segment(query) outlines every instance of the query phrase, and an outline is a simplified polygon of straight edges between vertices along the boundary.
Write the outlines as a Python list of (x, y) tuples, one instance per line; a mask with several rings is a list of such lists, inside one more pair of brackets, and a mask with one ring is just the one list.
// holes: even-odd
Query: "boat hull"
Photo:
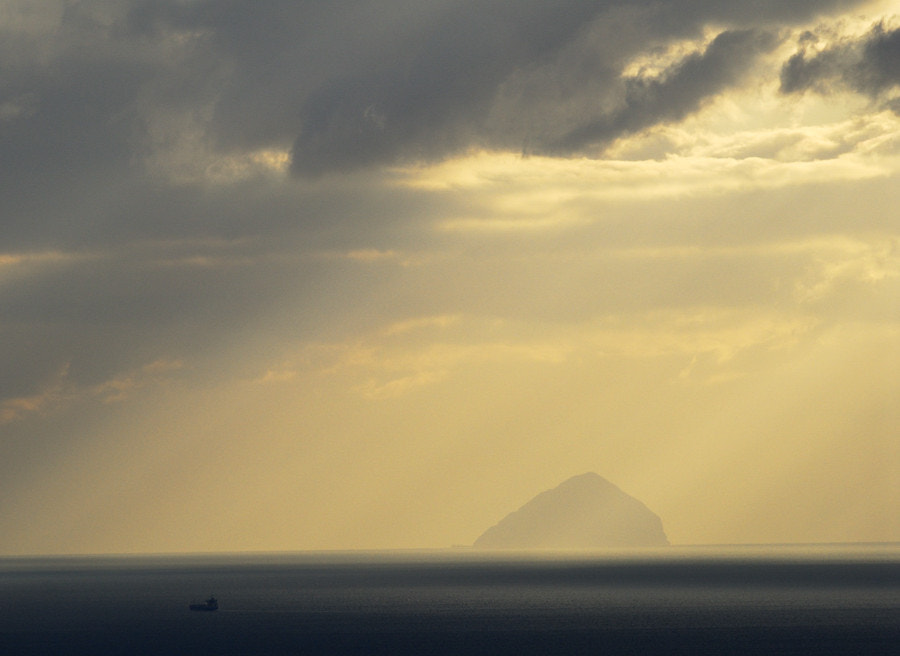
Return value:
[(218, 610), (218, 604), (216, 598), (211, 598), (206, 601), (202, 603), (191, 603), (188, 608), (192, 611), (199, 611), (203, 612), (214, 611)]

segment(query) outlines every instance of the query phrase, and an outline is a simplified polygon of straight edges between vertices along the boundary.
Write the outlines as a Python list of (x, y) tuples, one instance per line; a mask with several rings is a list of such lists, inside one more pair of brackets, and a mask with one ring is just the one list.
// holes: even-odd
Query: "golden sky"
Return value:
[(673, 544), (900, 541), (900, 413), (894, 398), (900, 382), (900, 2), (526, 1), (323, 2), (0, 2), (0, 118), (0, 554), (404, 548), (464, 545), (539, 492), (585, 471), (596, 471), (658, 513)]

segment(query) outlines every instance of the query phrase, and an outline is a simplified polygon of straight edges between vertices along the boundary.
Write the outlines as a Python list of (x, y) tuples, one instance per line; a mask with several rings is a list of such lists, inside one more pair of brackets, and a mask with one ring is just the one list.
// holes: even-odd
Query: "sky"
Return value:
[(310, 0), (0, 0), (0, 554), (422, 548), (466, 544), (535, 495), (587, 470), (597, 472), (658, 513), (672, 544), (900, 541), (900, 212), (900, 3), (829, 0)]

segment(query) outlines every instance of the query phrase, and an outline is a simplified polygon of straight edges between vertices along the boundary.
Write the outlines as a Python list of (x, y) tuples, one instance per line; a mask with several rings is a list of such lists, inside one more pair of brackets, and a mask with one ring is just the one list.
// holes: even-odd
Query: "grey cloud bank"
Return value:
[(755, 56), (774, 45), (773, 35), (754, 31), (737, 31), (720, 33), (703, 53), (687, 56), (657, 78), (628, 77), (624, 79), (624, 105), (592, 122), (576, 128), (549, 148), (551, 152), (571, 154), (586, 146), (607, 143), (623, 135), (630, 134), (662, 122), (679, 120), (698, 108), (703, 101), (739, 79), (740, 74), (753, 63)]
[[(330, 5), (278, 2), (255, 5), (240, 2), (136, 3), (120, 27), (124, 39), (138, 38), (148, 47), (166, 48), (157, 52), (160, 79), (142, 88), (142, 102), (156, 103), (148, 112), (152, 122), (162, 106), (206, 107), (210, 120), (203, 126), (218, 148), (255, 147), (292, 140), (292, 170), (309, 175), (401, 161), (438, 159), (471, 147), (547, 150), (566, 144), (567, 153), (604, 142), (630, 130), (682, 117), (752, 64), (763, 36), (720, 38), (701, 59), (692, 55), (663, 81), (628, 80), (621, 67), (635, 54), (664, 47), (668, 40), (694, 36), (711, 23), (726, 29), (772, 29), (782, 21), (802, 19), (845, 3), (755, 3), (752, 12), (741, 3), (671, 2), (563, 2), (491, 0), (484, 2), (347, 2)], [(641, 85), (641, 97), (664, 88), (671, 90), (658, 100), (678, 103), (677, 111), (645, 100), (633, 108), (643, 119), (622, 121)]]
[[(634, 130), (681, 118), (751, 66), (765, 33), (739, 31), (748, 28), (767, 30), (782, 20), (797, 20), (844, 3), (755, 3), (751, 12), (742, 3), (666, 2), (491, 2), (345, 2), (328, 4), (301, 2), (173, 2), (79, 3), (32, 23), (45, 29), (6, 29), (2, 49), (0, 158), (6, 243), (34, 247), (51, 241), (103, 240), (138, 232), (184, 233), (188, 225), (165, 215), (197, 211), (189, 205), (147, 215), (146, 206), (170, 203), (171, 189), (150, 186), (146, 165), (156, 160), (163, 171), (202, 166), (203, 157), (292, 143), (292, 169), (299, 174), (314, 174), (410, 160), (437, 159), (474, 146), (518, 150), (578, 152)], [(664, 47), (668, 40), (697, 35), (710, 22), (729, 26), (703, 55), (690, 55), (660, 80), (624, 77), (622, 67), (636, 54)], [(58, 218), (65, 208), (84, 208), (92, 218), (74, 227)]]
[(878, 101), (884, 101), (896, 111), (900, 111), (897, 98), (890, 98), (889, 93), (900, 86), (900, 28), (891, 29), (881, 21), (863, 35), (855, 38), (849, 37), (834, 39), (833, 35), (821, 35), (833, 42), (822, 48), (815, 48), (821, 37), (813, 32), (806, 33), (801, 41), (801, 49), (784, 64), (781, 75), (781, 90), (786, 93), (796, 93), (811, 90), (826, 94), (841, 89), (849, 89), (869, 96)]
[(471, 147), (567, 155), (602, 146), (620, 136), (662, 122), (681, 119), (722, 88), (732, 83), (775, 38), (765, 32), (743, 31), (721, 34), (702, 55), (689, 55), (659, 79), (628, 78), (621, 69), (635, 53), (663, 47), (669, 39), (696, 35), (712, 20), (734, 25), (763, 25), (780, 17), (801, 17), (807, 13), (800, 7), (775, 9), (774, 4), (751, 16), (739, 9), (697, 3), (523, 2), (497, 1), (474, 4), (450, 3), (423, 30), (402, 34), (388, 60), (366, 58), (355, 71), (334, 76), (310, 93), (302, 106), (300, 132), (293, 145), (293, 171), (303, 174), (316, 174), (374, 164), (437, 159)]

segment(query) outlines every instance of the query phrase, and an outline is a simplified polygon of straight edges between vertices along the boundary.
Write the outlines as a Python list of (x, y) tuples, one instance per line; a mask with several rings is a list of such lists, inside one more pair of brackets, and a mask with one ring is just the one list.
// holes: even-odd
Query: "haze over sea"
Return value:
[[(7, 654), (595, 654), (889, 654), (900, 644), (900, 544), (853, 546), (671, 547), (667, 549), (580, 553), (481, 552), (465, 549), (426, 551), (266, 553), (260, 554), (0, 558), (0, 653)], [(190, 612), (188, 603), (215, 594), (220, 604), (218, 612)]]

